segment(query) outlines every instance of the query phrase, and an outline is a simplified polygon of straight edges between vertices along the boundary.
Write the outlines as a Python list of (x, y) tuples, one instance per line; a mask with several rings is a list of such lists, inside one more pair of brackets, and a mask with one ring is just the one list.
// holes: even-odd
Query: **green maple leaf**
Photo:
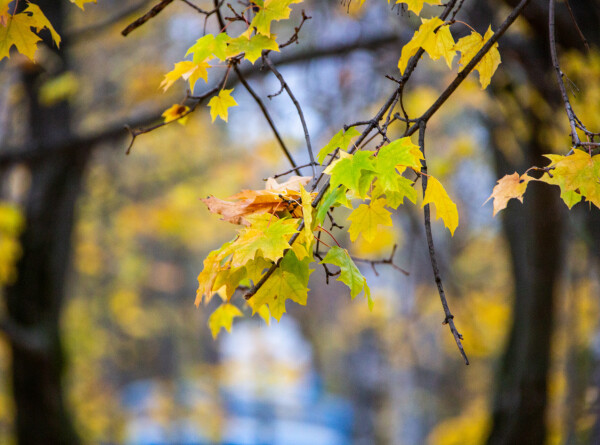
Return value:
[[(374, 172), (374, 163), (372, 157), (372, 152), (366, 151), (360, 151), (352, 155), (342, 152), (342, 157), (336, 163), (331, 166), (331, 179), (330, 183), (331, 187), (335, 187), (342, 185), (360, 196), (364, 196), (370, 182), (365, 180), (363, 176), (363, 171)], [(363, 177), (362, 184), (360, 178)]]
[(271, 315), (279, 321), (283, 313), (286, 313), (285, 302), (289, 299), (301, 305), (306, 305), (308, 289), (308, 282), (311, 271), (309, 268), (311, 258), (307, 257), (300, 262), (293, 251), (289, 251), (282, 260), (279, 266), (252, 298), (253, 313), (257, 312), (264, 304), (268, 304)]
[(238, 317), (243, 316), (242, 312), (235, 306), (231, 304), (225, 303), (220, 306), (209, 316), (208, 325), (214, 338), (216, 338), (220, 330), (224, 328), (230, 333), (234, 317)]
[(375, 159), (375, 171), (381, 186), (386, 190), (400, 192), (398, 178), (399, 174), (408, 167), (412, 168), (419, 172), (421, 168), (421, 160), (423, 156), (418, 146), (412, 143), (409, 137), (405, 137), (394, 141), (385, 146), (381, 147)]
[(344, 151), (348, 146), (353, 138), (362, 134), (354, 127), (349, 128), (351, 129), (346, 130), (342, 129), (337, 133), (333, 137), (318, 153), (317, 158), (318, 162), (322, 164), (328, 154), (339, 148)]
[(337, 279), (337, 281), (341, 281), (349, 287), (352, 300), (363, 290), (368, 301), (369, 308), (372, 310), (373, 304), (370, 293), (370, 290), (367, 284), (366, 279), (361, 273), (351, 258), (347, 250), (336, 246), (333, 246), (328, 252), (320, 264), (331, 264), (340, 267), (341, 271), (340, 275)]
[(193, 54), (193, 61), (197, 64), (204, 62), (214, 56), (221, 60), (225, 60), (227, 58), (228, 48), (227, 44), (230, 40), (230, 37), (225, 33), (219, 33), (216, 37), (212, 34), (207, 34), (196, 41), (196, 43), (189, 48), (185, 55)]
[(219, 95), (212, 97), (208, 104), (210, 108), (210, 113), (213, 123), (217, 116), (224, 120), (226, 123), (228, 120), (228, 109), (233, 106), (237, 106), (237, 102), (231, 97), (231, 93), (234, 89), (224, 89), (219, 92)]
[(417, 200), (418, 194), (414, 187), (414, 182), (402, 176), (396, 176), (396, 184), (391, 190), (384, 188), (379, 180), (376, 181), (371, 195), (372, 199), (376, 199), (380, 196), (385, 195), (388, 207), (395, 209), (404, 202), (404, 198), (408, 198), (408, 200), (415, 204)]
[(359, 234), (363, 236), (367, 242), (373, 242), (377, 236), (379, 225), (392, 226), (391, 213), (385, 209), (386, 201), (383, 197), (370, 202), (369, 205), (362, 204), (352, 212), (348, 218), (352, 222), (349, 229), (350, 238), (353, 242), (357, 239)]
[(330, 208), (337, 205), (346, 200), (346, 194), (347, 190), (346, 187), (329, 187), (331, 188), (327, 191), (318, 208), (316, 217), (315, 218), (317, 224), (322, 224)]
[(279, 47), (274, 38), (259, 34), (251, 37), (250, 39), (243, 35), (231, 40), (228, 47), (227, 52), (228, 57), (232, 57), (241, 53), (245, 53), (245, 58), (253, 64), (259, 57), (260, 59), (263, 50), (270, 50), (279, 52)]
[(233, 255), (231, 263), (231, 267), (237, 267), (245, 265), (249, 261), (253, 261), (255, 257), (260, 256), (272, 261), (277, 261), (283, 256), (283, 252), (290, 247), (288, 240), (296, 231), (297, 219), (278, 219), (274, 216), (269, 214), (263, 214), (247, 217), (252, 223), (250, 227), (242, 229), (237, 240), (228, 248), (228, 252)]

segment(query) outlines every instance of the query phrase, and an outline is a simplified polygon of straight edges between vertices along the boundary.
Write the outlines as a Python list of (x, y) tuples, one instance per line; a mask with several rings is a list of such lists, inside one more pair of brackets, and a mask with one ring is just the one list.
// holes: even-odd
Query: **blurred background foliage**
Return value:
[[(460, 209), (460, 226), (452, 239), (438, 222), (433, 226), (450, 301), (472, 365), (465, 367), (445, 326), (427, 255), (420, 206), (406, 206), (394, 215), (396, 230), (386, 228), (372, 244), (361, 241), (349, 247), (362, 258), (383, 258), (398, 244), (396, 262), (411, 274), (407, 277), (383, 266), (362, 268), (374, 290), (375, 308), (370, 313), (364, 301), (350, 301), (347, 290), (336, 282), (326, 285), (320, 268), (311, 276), (308, 306), (290, 305), (281, 323), (268, 327), (259, 319), (244, 320), (214, 341), (206, 325), (208, 310), (193, 307), (197, 275), (208, 252), (233, 236), (234, 227), (209, 214), (199, 200), (211, 193), (223, 199), (243, 188), (262, 189), (264, 178), (288, 168), (250, 96), (237, 87), (228, 125), (211, 123), (205, 108), (193, 114), (185, 126), (170, 125), (138, 138), (129, 157), (124, 155), (128, 141), (125, 133), (95, 141), (76, 203), (76, 217), (72, 235), (72, 266), (66, 275), (66, 299), (59, 315), (68, 366), (64, 381), (65, 401), (82, 443), (353, 443), (458, 445), (484, 443), (492, 431), (494, 398), (509, 331), (514, 324), (515, 277), (521, 266), (501, 224), (504, 214), (493, 220), (491, 204), (483, 205), (497, 177), (499, 156), (525, 165), (530, 158), (523, 142), (539, 138), (544, 154), (568, 152), (567, 122), (562, 109), (549, 101), (512, 51), (538, 31), (522, 18), (499, 45), (504, 62), (493, 80), (492, 93), (481, 91), (475, 75), (465, 82), (428, 127), (429, 171), (441, 178)], [(163, 96), (157, 85), (204, 29), (204, 20), (183, 2), (174, 2), (166, 11), (125, 39), (119, 31), (154, 3), (102, 0), (82, 12), (73, 7), (66, 9), (64, 59), (49, 48), (39, 49), (39, 67), (31, 67), (17, 56), (1, 63), (0, 133), (6, 146), (21, 146), (27, 141), (27, 87), (18, 74), (23, 70), (39, 70), (34, 87), (44, 108), (68, 101), (74, 138), (157, 116), (184, 95), (183, 83)], [(361, 9), (334, 1), (307, 1), (294, 7), (294, 18), (276, 28), (281, 37), (292, 33), (302, 7), (312, 17), (300, 34), (300, 42), (284, 52), (309, 55), (295, 61), (282, 55), (281, 71), (303, 105), (315, 144), (319, 147), (344, 125), (372, 115), (392, 87), (384, 75), (394, 73), (402, 41), (411, 36), (417, 20), (400, 7), (372, 0)], [(561, 231), (558, 275), (534, 279), (556, 281), (552, 331), (546, 423), (548, 444), (597, 443), (600, 373), (598, 240), (587, 224), (588, 207), (580, 203), (569, 213), (561, 211), (568, 223)], [(15, 282), (31, 176), (27, 162), (0, 163), (0, 286)], [(586, 53), (565, 48), (561, 66), (576, 87), (573, 104), (589, 128), (600, 128), (600, 54), (596, 47)], [(425, 110), (456, 74), (425, 56), (404, 99), (409, 116)], [(0, 343), (0, 442), (16, 444), (9, 341)], [(306, 156), (296, 114), (285, 96), (267, 101), (278, 127), (301, 163)], [(262, 97), (279, 90), (277, 80), (258, 71), (250, 80)], [(477, 6), (465, 2), (465, 20), (484, 29)], [(318, 57), (309, 54), (353, 43), (358, 47)], [(486, 20), (499, 21), (508, 9), (499, 6)], [(506, 213), (520, 214), (522, 205), (511, 201)], [(384, 38), (378, 45), (361, 47), (358, 42)], [(335, 238), (349, 246), (346, 233), (337, 229)], [(196, 1), (197, 5), (210, 10), (212, 2)], [(536, 324), (535, 311), (525, 323)], [(217, 31), (210, 20), (206, 32)]]

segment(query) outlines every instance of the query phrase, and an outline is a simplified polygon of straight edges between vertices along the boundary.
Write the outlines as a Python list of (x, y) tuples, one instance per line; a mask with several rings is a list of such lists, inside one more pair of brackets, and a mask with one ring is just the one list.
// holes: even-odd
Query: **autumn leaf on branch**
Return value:
[(212, 97), (208, 104), (210, 108), (210, 113), (213, 123), (217, 116), (224, 120), (226, 123), (228, 120), (228, 108), (238, 105), (236, 101), (231, 97), (231, 93), (234, 89), (224, 89), (219, 92), (219, 95)]
[(415, 55), (419, 48), (423, 48), (430, 56), (434, 60), (444, 57), (449, 68), (451, 68), (453, 59), (456, 53), (455, 44), (449, 28), (439, 17), (434, 17), (430, 19), (422, 19), (422, 23), (409, 42), (404, 45), (398, 64), (399, 71), (403, 74), (411, 57)]
[(189, 107), (180, 105), (179, 104), (175, 104), (168, 109), (163, 112), (162, 116), (164, 119), (164, 123), (168, 123), (177, 120), (181, 125), (185, 125), (189, 117), (189, 111), (190, 111)]
[(484, 204), (493, 198), (493, 217), (500, 211), (506, 208), (507, 204), (510, 199), (518, 199), (522, 204), (523, 200), (523, 195), (525, 192), (529, 182), (534, 179), (526, 174), (521, 176), (516, 172), (511, 175), (506, 175), (498, 181), (491, 194)]
[[(454, 50), (461, 52), (461, 57), (458, 63), (462, 66), (467, 65), (471, 59), (475, 56), (484, 45), (494, 34), (490, 26), (483, 37), (478, 33), (474, 31), (468, 36), (461, 38), (455, 45)], [(501, 62), (500, 54), (498, 50), (498, 43), (494, 43), (490, 49), (483, 57), (474, 69), (479, 72), (480, 81), (482, 89), (485, 89), (489, 84), (494, 73)]]
[(320, 264), (331, 264), (340, 267), (341, 272), (337, 280), (342, 282), (350, 288), (351, 298), (354, 299), (363, 290), (368, 302), (369, 309), (373, 309), (373, 301), (371, 298), (370, 289), (365, 278), (354, 263), (347, 250), (337, 246), (334, 246), (329, 250), (327, 254), (323, 259)]
[(220, 330), (223, 328), (227, 330), (227, 332), (231, 332), (232, 323), (234, 318), (243, 316), (242, 312), (235, 306), (228, 303), (223, 304), (214, 311), (209, 318), (208, 322), (213, 338), (216, 338)]
[(301, 216), (301, 206), (298, 204), (302, 198), (301, 188), (313, 178), (309, 177), (292, 176), (288, 181), (280, 184), (273, 178), (267, 179), (265, 190), (244, 190), (224, 200), (219, 199), (212, 196), (202, 200), (207, 206), (210, 212), (220, 214), (223, 220), (234, 224), (249, 225), (248, 216), (267, 213), (274, 214), (289, 211), (296, 216)]
[(423, 208), (426, 204), (434, 204), (436, 208), (436, 219), (442, 218), (444, 224), (450, 231), (453, 236), (459, 222), (459, 217), (456, 204), (451, 200), (444, 187), (437, 179), (432, 176), (429, 176), (427, 182), (427, 187), (422, 205)]
[(360, 233), (366, 241), (370, 243), (374, 241), (379, 230), (379, 225), (388, 226), (392, 226), (391, 212), (387, 211), (385, 207), (387, 203), (383, 197), (372, 201), (368, 205), (362, 204), (351, 213), (348, 219), (352, 222), (349, 229), (350, 238), (354, 243)]
[(12, 46), (16, 47), (17, 51), (26, 56), (33, 62), (37, 48), (37, 43), (42, 39), (35, 33), (48, 28), (55, 44), (60, 47), (61, 38), (38, 6), (32, 3), (27, 3), (26, 9), (20, 13), (11, 16), (6, 14), (5, 7), (0, 10), (2, 17), (2, 24), (6, 19), (6, 24), (0, 25), (0, 60), (6, 57), (10, 58), (10, 50)]
[(271, 37), (270, 27), (272, 21), (277, 21), (287, 19), (289, 18), (291, 11), (290, 4), (296, 3), (300, 3), (304, 0), (252, 0), (252, 4), (258, 6), (259, 10), (250, 24), (251, 27), (255, 28), (258, 33), (268, 37)]

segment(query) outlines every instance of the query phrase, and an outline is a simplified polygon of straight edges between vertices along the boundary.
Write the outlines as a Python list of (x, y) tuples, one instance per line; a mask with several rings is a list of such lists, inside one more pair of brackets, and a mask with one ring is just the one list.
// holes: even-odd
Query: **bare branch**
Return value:
[(126, 36), (133, 31), (144, 24), (151, 19), (157, 15), (170, 4), (174, 0), (161, 0), (158, 4), (154, 6), (151, 10), (144, 15), (133, 22), (124, 29), (121, 33), (124, 36)]
[[(424, 222), (430, 259), (435, 280), (442, 305), (444, 310), (445, 316), (443, 324), (448, 324), (453, 335), (459, 350), (464, 359), (466, 365), (470, 364), (465, 352), (461, 341), (463, 337), (457, 330), (454, 323), (454, 317), (450, 311), (444, 290), (440, 273), (437, 263), (431, 228), (430, 209), (430, 204), (424, 205)], [(425, 147), (424, 143), (426, 126), (426, 121), (422, 119), (419, 123), (419, 144), (424, 157), (425, 155)], [(425, 195), (427, 184), (427, 167), (426, 160), (423, 158), (421, 170), (423, 174), (421, 176), (423, 195)]]

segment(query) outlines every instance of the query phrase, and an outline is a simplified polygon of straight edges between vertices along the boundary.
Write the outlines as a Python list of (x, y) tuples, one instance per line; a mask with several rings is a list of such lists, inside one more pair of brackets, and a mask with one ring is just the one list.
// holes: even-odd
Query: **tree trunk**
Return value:
[[(24, 254), (17, 265), (18, 280), (5, 290), (8, 318), (4, 324), (12, 349), (12, 387), (16, 411), (15, 431), (18, 443), (23, 445), (56, 444), (76, 444), (80, 442), (65, 406), (62, 382), (65, 360), (60, 334), (60, 320), (66, 287), (65, 282), (69, 263), (75, 204), (80, 191), (82, 178), (89, 156), (88, 149), (47, 156), (44, 160), (30, 163), (31, 183), (25, 203), (26, 228), (20, 239)], [(66, 101), (48, 108), (38, 102), (39, 71), (25, 73), (24, 81), (28, 99), (30, 139), (39, 151), (48, 150), (47, 146), (59, 140), (68, 140), (70, 133), (70, 110)], [(62, 31), (64, 1), (45, 0), (37, 2), (58, 32)], [(56, 52), (62, 65), (56, 74), (65, 70), (66, 62), (63, 53)]]

